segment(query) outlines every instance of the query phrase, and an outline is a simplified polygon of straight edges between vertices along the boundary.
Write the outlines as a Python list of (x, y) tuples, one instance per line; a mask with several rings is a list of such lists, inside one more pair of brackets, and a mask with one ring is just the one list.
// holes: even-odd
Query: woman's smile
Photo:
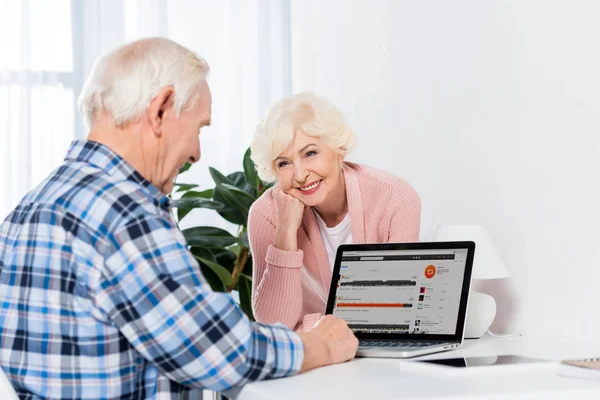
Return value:
[(310, 195), (316, 192), (320, 187), (322, 182), (322, 178), (321, 180), (315, 181), (307, 185), (298, 188), (303, 195)]

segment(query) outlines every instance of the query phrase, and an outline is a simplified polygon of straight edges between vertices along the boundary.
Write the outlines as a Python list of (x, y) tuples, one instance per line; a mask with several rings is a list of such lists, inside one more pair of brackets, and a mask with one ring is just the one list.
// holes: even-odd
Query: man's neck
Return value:
[(105, 145), (121, 157), (136, 169), (147, 181), (152, 181), (152, 175), (150, 166), (144, 156), (143, 141), (139, 124), (129, 124), (124, 127), (117, 127), (111, 117), (98, 117), (94, 123), (87, 138), (87, 140), (96, 142)]

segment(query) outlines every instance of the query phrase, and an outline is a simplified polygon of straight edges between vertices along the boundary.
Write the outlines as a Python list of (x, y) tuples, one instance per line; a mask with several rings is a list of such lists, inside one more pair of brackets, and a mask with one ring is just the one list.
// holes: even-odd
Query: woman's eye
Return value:
[(284, 161), (282, 161), (278, 163), (278, 168), (282, 168), (288, 165), (288, 162)]
[(313, 156), (317, 154), (317, 152), (315, 151), (311, 151), (313, 150), (309, 151), (306, 154), (307, 157)]

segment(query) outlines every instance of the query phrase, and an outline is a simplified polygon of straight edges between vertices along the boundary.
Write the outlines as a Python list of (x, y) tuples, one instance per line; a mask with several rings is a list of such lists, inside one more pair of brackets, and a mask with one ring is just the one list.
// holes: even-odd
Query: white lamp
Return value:
[[(510, 277), (508, 271), (502, 259), (496, 250), (484, 226), (480, 225), (449, 225), (438, 228), (434, 237), (434, 241), (472, 241), (476, 243), (472, 275), (472, 280), (498, 279)], [(496, 315), (496, 302), (492, 296), (471, 290), (469, 298), (465, 334), (465, 338), (479, 338), (488, 330)]]

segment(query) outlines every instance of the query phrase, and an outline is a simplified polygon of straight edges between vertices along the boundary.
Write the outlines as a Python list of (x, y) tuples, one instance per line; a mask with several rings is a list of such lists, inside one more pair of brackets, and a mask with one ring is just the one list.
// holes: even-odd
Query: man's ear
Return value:
[(153, 98), (147, 111), (150, 124), (155, 135), (160, 136), (162, 132), (163, 122), (166, 113), (172, 110), (174, 95), (174, 90), (172, 86), (168, 86), (164, 88)]

